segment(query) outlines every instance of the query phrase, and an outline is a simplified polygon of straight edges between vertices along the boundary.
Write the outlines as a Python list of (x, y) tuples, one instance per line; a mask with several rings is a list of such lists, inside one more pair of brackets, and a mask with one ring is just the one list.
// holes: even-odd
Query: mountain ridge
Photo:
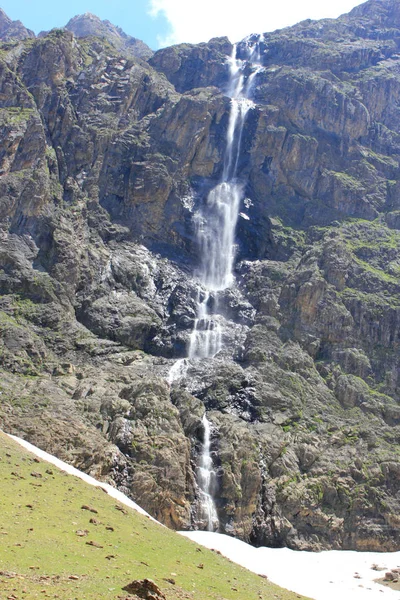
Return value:
[[(153, 55), (153, 51), (142, 41), (125, 33), (121, 28), (114, 25), (108, 20), (102, 20), (94, 14), (87, 12), (87, 13), (75, 16), (70, 19), (63, 29), (70, 31), (77, 37), (82, 37), (93, 36), (107, 39), (115, 48), (121, 52), (131, 56), (136, 56), (147, 60)], [(33, 31), (26, 28), (20, 20), (12, 21), (7, 15), (4, 10), (0, 8), (0, 41), (22, 40), (37, 37)], [(49, 32), (43, 31), (38, 34), (38, 38), (46, 36)]]
[(116, 27), (107, 20), (100, 20), (97, 16), (90, 13), (86, 13), (82, 15), (77, 15), (69, 20), (64, 29), (71, 31), (78, 37), (86, 37), (90, 35), (100, 37), (104, 37), (113, 43), (119, 50), (144, 59), (149, 59), (154, 53), (144, 42), (126, 34), (120, 27)]
[(8, 41), (12, 39), (18, 39), (20, 40), (35, 36), (34, 32), (30, 30), (25, 28), (21, 21), (17, 20), (13, 21), (7, 16), (4, 10), (0, 6), (0, 39), (4, 41)]

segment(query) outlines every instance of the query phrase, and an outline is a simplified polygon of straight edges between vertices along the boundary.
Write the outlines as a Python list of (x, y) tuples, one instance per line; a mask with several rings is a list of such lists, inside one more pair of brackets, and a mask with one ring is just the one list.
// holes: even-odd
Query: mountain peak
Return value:
[(35, 37), (34, 32), (28, 29), (23, 25), (21, 21), (13, 21), (5, 12), (1, 7), (0, 9), (0, 41), (8, 41), (13, 39), (22, 40), (31, 37)]
[(107, 39), (110, 43), (118, 49), (127, 53), (145, 59), (152, 57), (153, 52), (144, 42), (126, 34), (122, 29), (114, 25), (109, 20), (101, 20), (97, 15), (87, 12), (74, 17), (66, 24), (66, 29), (72, 32), (77, 37), (83, 37), (94, 36)]
[(9, 23), (13, 22), (11, 20), (2, 8), (0, 6), (0, 23), (4, 23), (5, 22)]
[(111, 34), (117, 35), (117, 28), (107, 21), (103, 21), (97, 16), (89, 12), (75, 16), (69, 20), (66, 26), (66, 29), (74, 33), (78, 37), (84, 37), (92, 35), (96, 36), (107, 37)]

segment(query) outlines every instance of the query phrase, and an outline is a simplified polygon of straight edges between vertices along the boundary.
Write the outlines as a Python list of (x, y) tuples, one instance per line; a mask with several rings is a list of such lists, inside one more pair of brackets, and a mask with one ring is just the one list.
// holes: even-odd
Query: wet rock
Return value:
[(156, 52), (150, 62), (156, 69), (164, 73), (175, 86), (179, 92), (185, 92), (191, 89), (223, 84), (227, 85), (229, 76), (228, 67), (225, 60), (232, 53), (232, 45), (226, 37), (212, 39), (206, 44), (183, 44), (160, 50)]

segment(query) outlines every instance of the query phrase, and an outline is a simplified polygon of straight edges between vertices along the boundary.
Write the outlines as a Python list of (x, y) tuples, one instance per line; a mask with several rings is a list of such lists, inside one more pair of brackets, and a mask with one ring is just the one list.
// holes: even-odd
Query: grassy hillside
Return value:
[(38, 459), (0, 432), (0, 477), (2, 482), (0, 500), (0, 599), (58, 598), (62, 600), (89, 600), (134, 598), (121, 589), (135, 579), (151, 578), (157, 583), (168, 599), (182, 599), (289, 600), (303, 597), (282, 589), (230, 562), (214, 552), (207, 550), (119, 504), (100, 489), (93, 487), (45, 462)]

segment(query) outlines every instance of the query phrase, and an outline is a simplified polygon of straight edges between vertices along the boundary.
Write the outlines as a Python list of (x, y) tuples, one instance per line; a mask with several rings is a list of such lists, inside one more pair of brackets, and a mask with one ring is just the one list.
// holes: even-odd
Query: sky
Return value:
[(339, 16), (362, 2), (358, 0), (290, 0), (253, 0), (249, 3), (237, 0), (70, 0), (61, 3), (53, 0), (0, 0), (0, 5), (12, 20), (18, 19), (35, 32), (63, 26), (75, 15), (90, 12), (119, 26), (128, 34), (143, 40), (154, 49), (175, 43), (208, 41), (212, 37), (227, 35), (232, 42), (239, 41), (249, 34), (267, 32), (293, 24), (308, 18), (316, 19)]

